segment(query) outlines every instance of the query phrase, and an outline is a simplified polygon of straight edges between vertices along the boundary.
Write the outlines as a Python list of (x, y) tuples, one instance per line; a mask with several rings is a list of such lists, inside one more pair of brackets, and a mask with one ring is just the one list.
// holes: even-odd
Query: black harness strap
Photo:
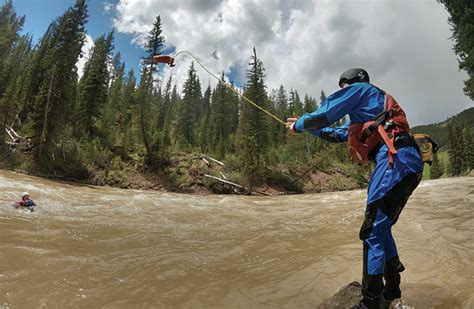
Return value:
[(390, 111), (384, 111), (378, 114), (373, 118), (374, 122), (371, 125), (364, 129), (363, 135), (360, 139), (361, 143), (365, 143), (366, 139), (377, 130), (379, 126), (383, 124), (386, 120), (391, 118), (393, 115), (393, 110), (388, 110)]

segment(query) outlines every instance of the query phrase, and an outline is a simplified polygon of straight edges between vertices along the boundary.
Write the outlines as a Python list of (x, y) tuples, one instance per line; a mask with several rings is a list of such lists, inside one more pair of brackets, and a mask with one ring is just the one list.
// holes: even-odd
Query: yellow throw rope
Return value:
[(231, 85), (220, 78), (206, 68), (191, 52), (187, 51), (181, 51), (176, 54), (176, 55), (172, 57), (175, 58), (181, 54), (185, 53), (191, 56), (206, 72), (212, 76), (217, 80), (222, 83), (229, 89), (235, 93), (249, 103), (263, 112), (270, 116), (276, 120), (280, 123), (286, 126), (286, 123), (277, 117), (273, 114), (263, 108), (239, 92)]

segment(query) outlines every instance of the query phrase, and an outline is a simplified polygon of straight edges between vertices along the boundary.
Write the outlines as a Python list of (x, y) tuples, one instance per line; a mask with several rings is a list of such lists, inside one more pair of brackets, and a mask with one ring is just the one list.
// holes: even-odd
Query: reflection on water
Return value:
[[(343, 285), (360, 278), (362, 253), (358, 235), (365, 203), (365, 191), (358, 191), (274, 197), (200, 196), (91, 187), (59, 183), (0, 170), (0, 308), (148, 308), (152, 307), (199, 308), (314, 308)], [(394, 229), (401, 257), (407, 269), (403, 274), (402, 285), (405, 300), (418, 308), (474, 308), (474, 178), (454, 178), (422, 182)], [(22, 191), (28, 191), (39, 206), (36, 213), (12, 209), (11, 204)]]

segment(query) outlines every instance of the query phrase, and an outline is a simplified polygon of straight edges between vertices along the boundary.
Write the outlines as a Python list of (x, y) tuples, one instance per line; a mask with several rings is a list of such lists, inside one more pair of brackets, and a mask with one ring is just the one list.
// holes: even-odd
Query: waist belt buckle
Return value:
[(394, 122), (390, 120), (391, 121), (387, 121), (384, 126), (384, 130), (388, 130), (388, 129), (393, 127), (394, 126)]

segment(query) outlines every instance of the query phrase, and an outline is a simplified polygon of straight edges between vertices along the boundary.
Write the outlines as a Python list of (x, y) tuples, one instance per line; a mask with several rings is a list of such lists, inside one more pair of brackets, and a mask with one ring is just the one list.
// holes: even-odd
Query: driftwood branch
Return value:
[(24, 139), (25, 138), (21, 136), (10, 126), (6, 125), (5, 128), (6, 133), (7, 133), (14, 142), (17, 143), (22, 139)]
[(213, 158), (208, 156), (203, 156), (203, 159), (207, 159), (216, 163), (224, 167), (225, 167), (225, 164), (224, 163)]
[(13, 136), (8, 127), (6, 127), (5, 130), (6, 132), (13, 141), (14, 141), (18, 140)]
[[(254, 193), (267, 196), (270, 196), (270, 194), (260, 191), (249, 191), (249, 189), (243, 186), (229, 181), (221, 178), (206, 174), (203, 174), (203, 176), (207, 177), (223, 183), (237, 188), (247, 193), (248, 194)], [(234, 192), (238, 193), (235, 189)]]
[(210, 178), (223, 183), (230, 185), (234, 187), (236, 187), (240, 189), (248, 191), (249, 190), (245, 187), (235, 183), (231, 182), (227, 180), (210, 175), (206, 174), (204, 174), (205, 177)]

